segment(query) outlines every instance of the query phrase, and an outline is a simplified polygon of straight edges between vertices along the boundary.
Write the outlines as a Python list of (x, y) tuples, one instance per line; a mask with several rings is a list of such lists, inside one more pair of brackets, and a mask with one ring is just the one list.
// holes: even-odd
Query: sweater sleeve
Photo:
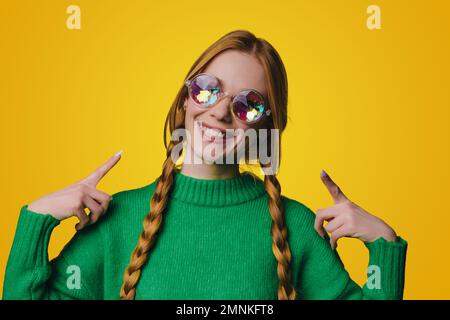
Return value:
[(98, 223), (86, 227), (77, 233), (64, 248), (58, 257), (49, 262), (48, 255), (48, 245), (52, 231), (60, 222), (48, 214), (41, 214), (28, 210), (28, 205), (24, 205), (21, 210), (13, 243), (6, 268), (3, 293), (3, 300), (25, 300), (82, 299), (103, 299), (103, 245)]
[(396, 242), (389, 242), (381, 237), (374, 241), (365, 245), (369, 252), (369, 262), (367, 270), (367, 282), (361, 287), (351, 279), (342, 262), (336, 250), (331, 249), (328, 234), (323, 240), (314, 230), (309, 243), (307, 252), (303, 255), (298, 277), (298, 288), (300, 299), (313, 299), (326, 300), (331, 299), (346, 300), (395, 300), (403, 298), (404, 278), (405, 265), (406, 261), (407, 242), (399, 236)]

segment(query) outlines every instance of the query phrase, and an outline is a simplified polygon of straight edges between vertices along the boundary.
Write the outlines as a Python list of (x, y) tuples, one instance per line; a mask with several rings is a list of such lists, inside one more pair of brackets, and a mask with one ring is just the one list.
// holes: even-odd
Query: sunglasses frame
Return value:
[[(264, 105), (265, 110), (261, 116), (256, 120), (252, 121), (248, 121), (242, 120), (235, 114), (234, 110), (231, 112), (236, 119), (246, 124), (253, 124), (258, 122), (262, 120), (265, 116), (270, 117), (271, 111), (266, 105), (263, 95), (256, 90), (247, 88), (241, 89), (237, 95), (231, 95), (227, 92), (223, 91), (222, 85), (220, 79), (213, 75), (208, 73), (200, 73), (189, 79), (185, 80), (185, 84), (188, 89), (188, 94), (195, 104), (200, 107), (204, 109), (210, 108), (215, 106), (220, 101), (227, 96), (231, 96), (231, 102), (230, 106), (232, 107), (235, 102), (235, 98), (240, 95), (245, 91), (251, 91), (257, 94), (261, 99)], [(205, 106), (197, 103), (192, 97), (191, 85), (197, 77), (202, 76), (200, 75), (205, 75), (216, 79), (219, 85), (219, 97), (216, 102), (208, 106)]]

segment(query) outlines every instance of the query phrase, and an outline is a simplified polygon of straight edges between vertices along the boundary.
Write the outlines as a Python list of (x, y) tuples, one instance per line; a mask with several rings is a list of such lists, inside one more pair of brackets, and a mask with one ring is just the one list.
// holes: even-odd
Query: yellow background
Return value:
[[(84, 177), (120, 149), (124, 150), (123, 159), (98, 186), (110, 194), (148, 184), (159, 175), (164, 156), (162, 140), (163, 122), (167, 111), (189, 67), (204, 49), (223, 34), (238, 28), (248, 29), (273, 44), (284, 60), (289, 77), (289, 124), (284, 136), (280, 179), (284, 194), (304, 203), (314, 210), (332, 205), (332, 200), (319, 178), (320, 168), (326, 169), (350, 199), (372, 213), (386, 220), (409, 243), (406, 273), (405, 299), (450, 299), (450, 255), (447, 223), (450, 173), (449, 48), (449, 1), (323, 1), (231, 1), (207, 3), (203, 1), (21, 0), (0, 2), (0, 99), (1, 113), (0, 132), (1, 146), (0, 169), (1, 186), (0, 283), (2, 283), (8, 255), (13, 238), (20, 207), (47, 193), (58, 190)], [(359, 240), (344, 239), (339, 241), (339, 251), (352, 277), (360, 284), (364, 283), (368, 257), (367, 250)], [(74, 233), (75, 217), (59, 226), (52, 236), (50, 256), (54, 257)], [(366, 28), (367, 8), (372, 3), (381, 7), (381, 31)], [(72, 3), (81, 7), (81, 30), (68, 30), (66, 9)]]

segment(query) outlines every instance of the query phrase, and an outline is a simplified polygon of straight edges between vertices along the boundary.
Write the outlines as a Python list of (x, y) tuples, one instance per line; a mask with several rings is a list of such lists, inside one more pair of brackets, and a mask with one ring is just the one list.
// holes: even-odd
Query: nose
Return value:
[(231, 111), (230, 113), (231, 107), (231, 103), (232, 99), (233, 98), (228, 95), (226, 95), (220, 99), (215, 106), (210, 109), (210, 114), (219, 121), (230, 122), (231, 122), (232, 118)]

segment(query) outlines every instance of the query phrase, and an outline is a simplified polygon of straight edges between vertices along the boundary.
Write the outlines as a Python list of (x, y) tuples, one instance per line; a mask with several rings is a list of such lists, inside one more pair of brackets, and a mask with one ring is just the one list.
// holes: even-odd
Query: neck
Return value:
[(181, 173), (187, 176), (200, 179), (209, 179), (213, 180), (222, 179), (227, 179), (240, 176), (239, 167), (237, 164), (207, 164), (203, 163), (199, 164), (187, 164), (183, 163), (181, 170)]
[[(217, 207), (240, 204), (260, 197), (266, 193), (264, 183), (252, 174), (248, 172), (244, 172), (240, 175), (229, 178), (220, 178), (216, 179), (206, 178), (198, 178), (190, 175), (186, 175), (180, 171), (174, 170), (174, 182), (171, 191), (171, 197), (189, 203), (200, 206), (213, 206)], [(188, 169), (185, 166), (184, 170)]]

